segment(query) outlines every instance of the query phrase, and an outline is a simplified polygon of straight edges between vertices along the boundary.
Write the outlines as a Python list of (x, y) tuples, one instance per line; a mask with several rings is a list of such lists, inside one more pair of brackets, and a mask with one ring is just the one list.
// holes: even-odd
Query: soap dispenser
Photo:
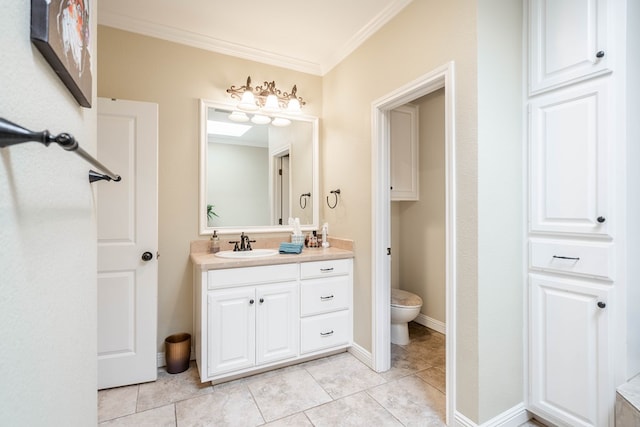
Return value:
[(217, 230), (214, 230), (210, 240), (210, 253), (215, 253), (219, 252), (220, 248), (219, 243), (219, 237), (217, 234)]

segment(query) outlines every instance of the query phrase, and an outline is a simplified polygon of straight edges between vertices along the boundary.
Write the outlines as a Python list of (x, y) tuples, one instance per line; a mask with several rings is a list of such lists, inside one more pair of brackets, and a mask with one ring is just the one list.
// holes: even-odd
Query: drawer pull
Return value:
[(326, 272), (330, 272), (334, 270), (334, 268), (332, 267), (330, 268), (321, 268), (320, 271), (324, 273)]
[(321, 296), (320, 299), (321, 301), (325, 301), (332, 300), (334, 297), (334, 295), (331, 295), (327, 296)]
[(324, 337), (333, 335), (334, 331), (332, 330), (328, 332), (320, 332), (320, 335)]
[(561, 256), (553, 255), (554, 260), (555, 259), (559, 259), (570, 260), (578, 261), (581, 259), (578, 257), (571, 257)]

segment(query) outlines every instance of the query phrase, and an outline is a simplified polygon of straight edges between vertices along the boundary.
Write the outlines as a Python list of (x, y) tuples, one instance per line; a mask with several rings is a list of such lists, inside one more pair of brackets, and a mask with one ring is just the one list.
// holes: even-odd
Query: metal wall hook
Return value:
[[(54, 136), (47, 130), (40, 132), (34, 132), (22, 127), (3, 118), (0, 118), (0, 148), (4, 148), (26, 142), (39, 142), (47, 146), (54, 142), (61, 146), (65, 150), (74, 152), (99, 170), (103, 171), (108, 178), (116, 182), (121, 180), (120, 176), (112, 172), (106, 167), (88, 153), (81, 148), (73, 136), (67, 133), (63, 133)], [(90, 183), (103, 178), (96, 178), (92, 180), (92, 176), (90, 171), (89, 177)]]
[(338, 202), (338, 196), (340, 195), (341, 191), (340, 189), (336, 189), (329, 192), (334, 195), (334, 201), (333, 207), (329, 201), (329, 196), (326, 197), (327, 203), (330, 209), (334, 209), (337, 206)]
[[(311, 194), (309, 191), (308, 193), (304, 193), (300, 195), (299, 202), (301, 209), (305, 209), (307, 205), (307, 197), (311, 198)], [(303, 203), (304, 200), (304, 205)]]

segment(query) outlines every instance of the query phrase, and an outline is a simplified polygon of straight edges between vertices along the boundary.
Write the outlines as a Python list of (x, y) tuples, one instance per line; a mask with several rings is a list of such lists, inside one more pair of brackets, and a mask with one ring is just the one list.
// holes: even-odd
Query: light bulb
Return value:
[(237, 107), (242, 110), (247, 111), (254, 111), (258, 110), (258, 105), (256, 104), (254, 94), (250, 91), (246, 90), (243, 94), (240, 102)]
[(234, 111), (227, 117), (231, 120), (235, 122), (246, 122), (250, 120), (248, 116), (243, 112), (238, 111)]
[(271, 123), (271, 124), (278, 127), (283, 127), (287, 126), (291, 124), (291, 121), (288, 119), (280, 117), (275, 117)]
[(256, 124), (267, 124), (271, 122), (271, 118), (267, 116), (257, 114), (252, 117), (251, 121)]
[(265, 104), (263, 108), (263, 111), (268, 112), (276, 112), (280, 110), (278, 99), (276, 95), (272, 94), (271, 94), (267, 96)]
[(293, 98), (289, 100), (287, 108), (287, 112), (290, 113), (294, 114), (299, 113), (301, 112), (301, 108), (299, 100), (297, 98)]

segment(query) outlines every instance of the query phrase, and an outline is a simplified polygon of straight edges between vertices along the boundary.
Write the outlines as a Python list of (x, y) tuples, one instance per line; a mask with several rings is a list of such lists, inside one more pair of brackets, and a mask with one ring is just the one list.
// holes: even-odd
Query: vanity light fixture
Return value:
[[(272, 119), (267, 115), (282, 112), (290, 114), (300, 114), (302, 106), (307, 103), (301, 98), (297, 96), (297, 87), (295, 84), (290, 93), (283, 92), (276, 87), (275, 81), (269, 82), (265, 81), (262, 86), (251, 87), (251, 78), (249, 76), (245, 85), (238, 87), (233, 85), (225, 91), (230, 94), (232, 98), (240, 100), (237, 106), (239, 111), (234, 111), (229, 117), (230, 120), (241, 122), (250, 120), (254, 123), (259, 124), (265, 124), (270, 123)], [(286, 126), (292, 123), (288, 119), (275, 117), (272, 123), (275, 126)], [(250, 119), (247, 113), (257, 113)]]

